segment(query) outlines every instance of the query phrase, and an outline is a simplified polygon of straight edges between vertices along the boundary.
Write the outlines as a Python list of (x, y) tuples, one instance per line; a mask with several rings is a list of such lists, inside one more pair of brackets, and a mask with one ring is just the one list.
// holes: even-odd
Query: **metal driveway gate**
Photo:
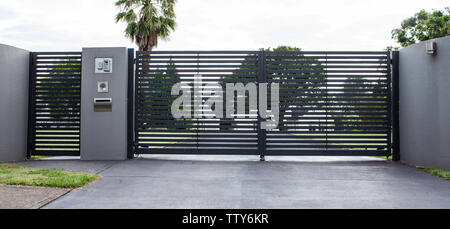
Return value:
[[(284, 52), (244, 51), (213, 51), (169, 52), (137, 52), (135, 84), (135, 146), (137, 154), (241, 154), (269, 156), (285, 155), (381, 156), (391, 155), (391, 76), (390, 53), (386, 52)], [(280, 100), (280, 122), (277, 129), (268, 131), (262, 130), (260, 124), (263, 120), (257, 115), (236, 116), (232, 118), (218, 118), (202, 108), (207, 115), (203, 118), (175, 119), (170, 112), (172, 104), (178, 96), (171, 96), (172, 86), (179, 82), (182, 88), (191, 92), (191, 99), (195, 102), (203, 103), (208, 99), (214, 97), (214, 93), (208, 92), (208, 88), (217, 87), (217, 83), (223, 87), (228, 83), (242, 83), (246, 86), (249, 82), (260, 83), (278, 83)], [(203, 95), (194, 95), (194, 81), (200, 77), (202, 82)], [(245, 107), (248, 115), (251, 109), (247, 100)], [(197, 112), (191, 103), (191, 114)], [(248, 100), (249, 94), (233, 96), (243, 96)]]
[(32, 155), (71, 156), (80, 156), (80, 119), (81, 87), (81, 52), (36, 52), (31, 54), (30, 62), (29, 112), (28, 145), (28, 158)]

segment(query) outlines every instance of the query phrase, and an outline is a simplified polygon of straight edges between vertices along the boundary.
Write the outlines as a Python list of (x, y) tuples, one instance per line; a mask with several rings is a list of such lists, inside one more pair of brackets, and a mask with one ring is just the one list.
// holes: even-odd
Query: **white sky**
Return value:
[[(254, 50), (264, 47), (275, 47), (279, 45), (289, 45), (299, 47), (305, 50), (380, 50), (389, 45), (395, 45), (390, 38), (391, 30), (399, 26), (403, 19), (412, 15), (421, 9), (442, 9), (446, 6), (450, 6), (450, 0), (324, 0), (320, 1), (306, 0), (178, 0), (176, 10), (178, 27), (169, 41), (162, 41), (156, 50)], [(6, 44), (34, 51), (48, 51), (79, 50), (83, 47), (106, 47), (115, 46), (136, 47), (125, 38), (123, 32), (125, 25), (115, 23), (114, 19), (117, 9), (114, 5), (115, 0), (0, 0), (0, 43)]]

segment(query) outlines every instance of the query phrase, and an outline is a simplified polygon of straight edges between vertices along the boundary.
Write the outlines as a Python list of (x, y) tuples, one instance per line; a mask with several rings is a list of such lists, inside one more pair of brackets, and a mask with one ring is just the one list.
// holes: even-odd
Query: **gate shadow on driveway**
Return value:
[(257, 157), (225, 157), (203, 156), (199, 159), (192, 156), (148, 156), (134, 160), (119, 162), (91, 162), (50, 160), (25, 162), (26, 166), (39, 167), (55, 167), (83, 171), (94, 171), (104, 176), (101, 180), (83, 189), (74, 191), (46, 206), (46, 208), (98, 208), (102, 209), (115, 208), (148, 208), (165, 209), (169, 208), (196, 209), (202, 208), (213, 209), (231, 208), (252, 209), (286, 208), (290, 209), (321, 208), (450, 208), (450, 182), (430, 175), (407, 165), (391, 162), (376, 158), (312, 158), (308, 157), (268, 158), (269, 162), (259, 162)]

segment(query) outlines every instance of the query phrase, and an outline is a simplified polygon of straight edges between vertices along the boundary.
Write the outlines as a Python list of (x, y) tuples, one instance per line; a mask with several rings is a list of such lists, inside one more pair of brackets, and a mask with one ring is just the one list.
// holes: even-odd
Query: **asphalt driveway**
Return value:
[(59, 168), (98, 173), (104, 176), (101, 180), (85, 188), (71, 192), (45, 206), (50, 209), (119, 208), (154, 208), (158, 209), (175, 208), (196, 209), (200, 208), (217, 209), (227, 208), (250, 209), (292, 208), (296, 209), (325, 208), (329, 209), (340, 208), (450, 208), (450, 182), (433, 176), (413, 167), (370, 157), (363, 158), (345, 157), (341, 158), (319, 157), (268, 158), (269, 162), (259, 162), (257, 157), (153, 156), (122, 162), (84, 162), (76, 160), (51, 160), (31, 161), (19, 163), (27, 166), (46, 168)]

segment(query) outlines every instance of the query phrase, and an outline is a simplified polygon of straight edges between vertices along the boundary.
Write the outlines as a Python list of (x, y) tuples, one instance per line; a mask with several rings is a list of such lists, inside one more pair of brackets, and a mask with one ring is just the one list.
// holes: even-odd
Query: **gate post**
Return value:
[(27, 156), (26, 154), (27, 159), (31, 159), (32, 155), (33, 155), (34, 145), (35, 127), (34, 129), (35, 117), (34, 113), (35, 114), (33, 102), (35, 99), (34, 85), (35, 83), (35, 53), (31, 52), (30, 51), (29, 64), (29, 73), (28, 104), (28, 125), (27, 146)]
[[(260, 105), (261, 102), (259, 92), (258, 95), (258, 137), (258, 151), (260, 154), (260, 159), (261, 161), (265, 161), (266, 148), (266, 136), (267, 132), (261, 128), (261, 124), (263, 120), (261, 116)], [(265, 51), (260, 51), (258, 54), (258, 78), (257, 76), (258, 84), (258, 90), (259, 88), (259, 84), (262, 83), (267, 83), (267, 78), (265, 72), (266, 63)]]
[(393, 154), (392, 161), (400, 161), (400, 142), (399, 107), (399, 102), (400, 104), (399, 97), (399, 51), (393, 51), (392, 54), (392, 111), (392, 142)]
[(135, 140), (134, 133), (134, 84), (135, 86), (134, 79), (134, 73), (135, 53), (134, 49), (130, 48), (132, 49), (128, 49), (128, 80), (127, 103), (127, 158), (129, 159), (133, 159), (134, 155), (134, 138)]

